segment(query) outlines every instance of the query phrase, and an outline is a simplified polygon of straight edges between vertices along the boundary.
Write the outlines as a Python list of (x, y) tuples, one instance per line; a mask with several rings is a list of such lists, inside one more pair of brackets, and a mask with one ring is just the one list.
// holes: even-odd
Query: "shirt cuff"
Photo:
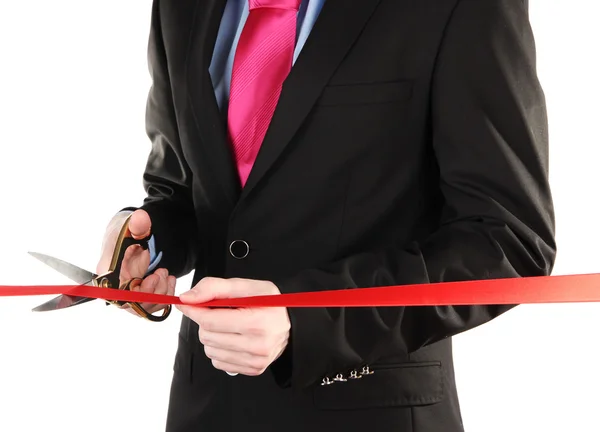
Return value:
[(155, 238), (153, 234), (150, 238), (148, 243), (150, 255), (150, 264), (147, 271), (146, 275), (153, 271), (158, 265), (162, 257), (162, 251), (161, 251), (157, 253), (155, 245)]

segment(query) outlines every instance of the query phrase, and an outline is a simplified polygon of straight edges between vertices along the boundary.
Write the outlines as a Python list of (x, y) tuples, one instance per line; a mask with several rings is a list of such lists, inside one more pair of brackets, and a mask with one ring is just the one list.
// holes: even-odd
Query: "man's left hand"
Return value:
[[(238, 309), (216, 308), (203, 308), (181, 305), (176, 308), (199, 325), (199, 338), (207, 355), (215, 368), (232, 373), (254, 376), (260, 375), (283, 353), (288, 343), (291, 325), (286, 308), (248, 308)], [(260, 295), (270, 295), (281, 294), (276, 285), (268, 281), (241, 279), (204, 278), (189, 291), (180, 296), (182, 302), (190, 304), (204, 303), (216, 299), (236, 298)]]

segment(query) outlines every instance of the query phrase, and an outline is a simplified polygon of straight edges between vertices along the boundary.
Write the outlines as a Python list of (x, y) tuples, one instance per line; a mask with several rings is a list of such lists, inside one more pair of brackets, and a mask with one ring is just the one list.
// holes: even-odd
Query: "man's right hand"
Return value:
[[(150, 293), (174, 295), (176, 282), (176, 278), (169, 275), (166, 269), (160, 268), (144, 278), (146, 273), (150, 264), (150, 252), (137, 245), (132, 245), (126, 250), (121, 267), (120, 283), (135, 277), (143, 278), (143, 283), (133, 290)], [(119, 233), (129, 213), (118, 213), (111, 221), (108, 226), (103, 240), (101, 256), (96, 269), (96, 274), (103, 274), (108, 270)], [(131, 216), (129, 227), (132, 237), (139, 239), (147, 237), (151, 231), (151, 221), (147, 212), (143, 210), (136, 210)], [(164, 305), (154, 305), (144, 303), (140, 305), (149, 313), (153, 313), (164, 308)], [(137, 315), (127, 304), (123, 308)]]

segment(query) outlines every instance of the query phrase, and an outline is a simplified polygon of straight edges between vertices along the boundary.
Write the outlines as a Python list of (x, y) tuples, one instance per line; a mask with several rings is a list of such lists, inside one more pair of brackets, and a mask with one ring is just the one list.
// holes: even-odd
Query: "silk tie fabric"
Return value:
[(242, 186), (244, 187), (265, 136), (280, 96), (283, 83), (291, 70), (295, 45), (297, 16), (301, 0), (249, 0), (249, 15), (240, 36), (234, 59), (229, 100), (228, 117), (228, 132), (233, 149)]

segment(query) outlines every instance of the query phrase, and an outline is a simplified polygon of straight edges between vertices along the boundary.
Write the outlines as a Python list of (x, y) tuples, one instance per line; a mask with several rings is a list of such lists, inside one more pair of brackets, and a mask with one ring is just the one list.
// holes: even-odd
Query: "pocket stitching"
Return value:
[[(327, 397), (319, 402), (319, 396), (316, 391), (313, 391), (313, 403), (318, 410), (329, 411), (338, 411), (362, 409), (403, 407), (407, 408), (421, 405), (436, 404), (441, 402), (445, 396), (443, 381), (443, 376), (442, 362), (415, 362), (397, 363), (378, 365), (373, 365), (372, 368), (376, 374), (378, 370), (383, 371), (390, 371), (408, 369), (419, 369), (427, 367), (435, 368), (437, 376), (435, 386), (432, 386), (432, 394), (415, 396), (389, 395), (388, 397), (374, 403), (373, 400), (361, 401), (350, 401), (338, 403), (327, 401)], [(369, 377), (365, 377), (361, 379), (369, 379)], [(342, 384), (332, 384), (335, 385), (344, 385)]]
[[(359, 84), (329, 85), (325, 87), (315, 105), (324, 107), (331, 106), (360, 105), (364, 105), (383, 104), (407, 100), (411, 99), (413, 88), (413, 82), (409, 80), (396, 81)], [(343, 91), (356, 91), (355, 99), (347, 96), (340, 96)], [(383, 97), (385, 87), (389, 89)], [(380, 93), (373, 93), (379, 88)], [(382, 96), (377, 100), (377, 95)]]

